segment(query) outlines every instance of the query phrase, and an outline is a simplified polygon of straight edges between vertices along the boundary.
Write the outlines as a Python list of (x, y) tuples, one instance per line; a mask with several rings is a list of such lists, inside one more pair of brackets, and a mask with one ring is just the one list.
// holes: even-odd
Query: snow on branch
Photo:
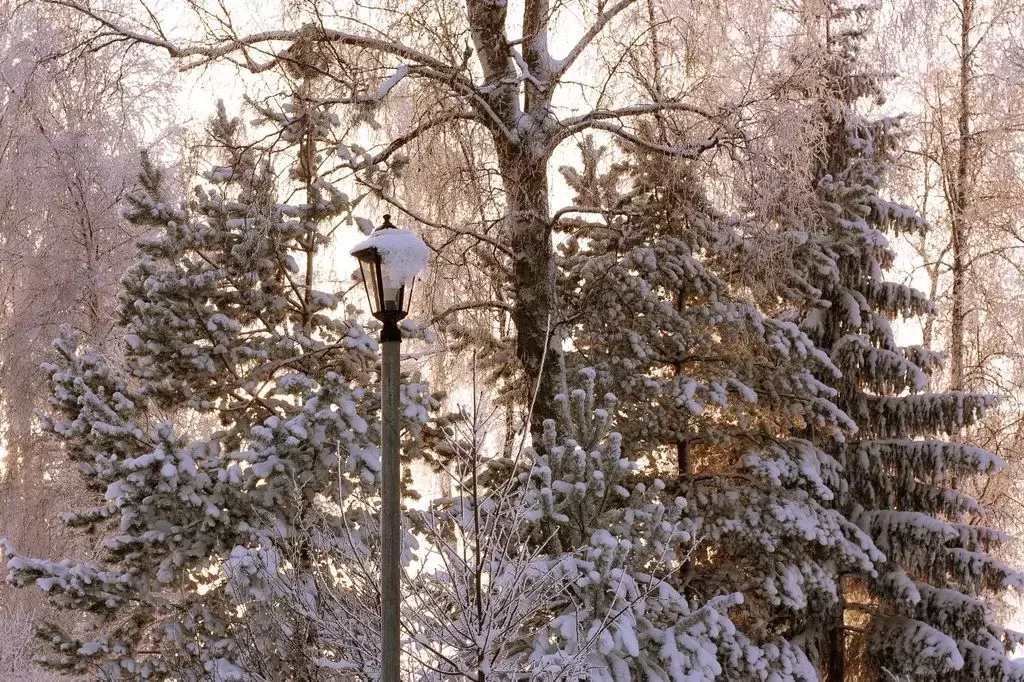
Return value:
[(510, 48), (509, 52), (520, 71), (523, 80), (529, 82), (539, 90), (543, 90), (544, 86), (531, 72), (530, 68), (523, 56), (515, 48)]
[(382, 81), (376, 90), (371, 94), (359, 94), (349, 97), (335, 99), (325, 100), (324, 104), (373, 104), (382, 102), (393, 89), (405, 78), (416, 71), (418, 67), (407, 64), (402, 64), (395, 69), (394, 73)]
[(401, 64), (391, 76), (381, 83), (376, 93), (372, 96), (372, 100), (376, 102), (380, 102), (389, 94), (391, 90), (399, 84), (410, 72), (411, 67), (406, 64)]

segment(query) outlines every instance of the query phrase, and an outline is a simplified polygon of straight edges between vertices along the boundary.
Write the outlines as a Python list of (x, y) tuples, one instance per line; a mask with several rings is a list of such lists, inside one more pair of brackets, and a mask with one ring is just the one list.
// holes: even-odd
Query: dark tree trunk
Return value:
[(551, 337), (558, 322), (555, 288), (555, 265), (549, 219), (547, 157), (535, 155), (524, 145), (518, 146), (504, 145), (499, 156), (500, 169), (508, 201), (508, 223), (507, 242), (513, 253), (512, 286), (514, 296), (512, 318), (516, 328), (516, 354), (531, 390), (527, 400), (532, 400), (536, 390), (536, 400), (530, 424), (531, 432), (536, 435), (541, 432), (544, 420), (555, 417), (556, 372), (557, 360), (550, 348)]
[(845, 635), (843, 614), (845, 602), (842, 598), (840, 584), (840, 601), (831, 611), (827, 620), (827, 628), (824, 634), (824, 653), (823, 657), (825, 662), (824, 682), (843, 682), (845, 677)]

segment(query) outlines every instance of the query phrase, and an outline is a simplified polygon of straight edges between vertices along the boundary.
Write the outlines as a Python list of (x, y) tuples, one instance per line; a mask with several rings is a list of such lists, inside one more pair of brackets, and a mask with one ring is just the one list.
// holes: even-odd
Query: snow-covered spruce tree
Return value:
[(809, 424), (808, 432), (819, 446), (836, 454), (845, 482), (833, 504), (868, 534), (887, 559), (878, 574), (850, 571), (841, 582), (841, 606), (825, 616), (825, 675), (830, 682), (851, 679), (858, 670), (866, 680), (908, 675), (917, 680), (1024, 680), (1024, 669), (1005, 656), (1021, 639), (995, 622), (986, 597), (1024, 586), (1024, 577), (989, 554), (1005, 539), (1004, 534), (979, 523), (983, 509), (964, 489), (972, 478), (989, 474), (1003, 466), (998, 458), (963, 442), (957, 437), (996, 401), (992, 396), (960, 392), (928, 393), (928, 375), (941, 361), (940, 355), (917, 346), (900, 347), (891, 326), (893, 321), (931, 312), (925, 294), (884, 278), (895, 257), (886, 236), (926, 229), (924, 221), (905, 207), (883, 197), (885, 174), (898, 141), (897, 120), (866, 118), (855, 107), (863, 98), (880, 96), (879, 80), (858, 67), (859, 14), (831, 4), (813, 81), (804, 92), (813, 116), (804, 143), (813, 150), (809, 207), (804, 213), (777, 212), (800, 220), (779, 226), (801, 235), (805, 258), (795, 290), (809, 293), (797, 317), (800, 327), (842, 372), (836, 404), (858, 422), (855, 439), (835, 445), (831, 434)]
[(840, 470), (834, 458), (794, 433), (809, 426), (838, 438), (853, 424), (831, 401), (835, 393), (814, 375), (836, 378), (838, 371), (795, 324), (767, 317), (733, 284), (735, 256), (745, 247), (734, 225), (710, 206), (687, 162), (641, 153), (600, 172), (600, 148), (584, 144), (582, 171), (564, 171), (582, 206), (602, 207), (601, 220), (563, 222), (569, 237), (563, 250), (563, 295), (573, 311), (572, 348), (567, 364), (594, 367), (598, 384), (615, 390), (624, 458), (642, 463), (635, 475), (640, 480), (664, 479), (672, 492), (686, 498), (696, 542), (684, 571), (669, 581), (677, 591), (704, 600), (736, 592), (745, 600), (734, 612), (746, 633), (765, 648), (756, 654), (770, 660), (769, 650), (803, 665), (793, 668), (798, 678), (815, 679), (803, 636), (809, 615), (837, 604), (837, 575), (848, 572), (872, 573), (881, 556), (863, 533), (830, 506), (841, 485)]
[[(154, 228), (140, 243), (141, 261), (124, 277), (120, 311), (128, 345), (123, 369), (64, 337), (56, 343), (59, 358), (47, 368), (51, 383), (50, 409), (42, 423), (63, 445), (98, 500), (95, 507), (66, 515), (71, 526), (97, 530), (103, 537), (103, 555), (94, 563), (44, 561), (24, 556), (5, 543), (8, 583), (41, 588), (54, 606), (88, 615), (88, 623), (72, 632), (45, 625), (40, 635), (53, 647), (52, 667), (101, 679), (327, 680), (330, 670), (376, 671), (376, 613), (371, 601), (343, 590), (332, 576), (345, 571), (342, 559), (358, 565), (372, 560), (372, 547), (363, 536), (374, 518), (352, 499), (370, 499), (379, 469), (376, 382), (376, 344), (334, 294), (316, 290), (314, 274), (330, 229), (351, 212), (350, 200), (316, 174), (333, 121), (325, 110), (284, 107), (282, 112), (263, 111), (267, 144), (245, 142), (239, 120), (228, 118), (222, 106), (209, 131), (223, 158), (187, 204), (173, 200), (153, 164), (144, 162), (140, 191), (129, 198), (128, 219)], [(420, 415), (429, 398), (415, 387), (406, 387), (407, 415)], [(347, 632), (330, 615), (347, 610)], [(322, 547), (340, 548), (328, 566)]]

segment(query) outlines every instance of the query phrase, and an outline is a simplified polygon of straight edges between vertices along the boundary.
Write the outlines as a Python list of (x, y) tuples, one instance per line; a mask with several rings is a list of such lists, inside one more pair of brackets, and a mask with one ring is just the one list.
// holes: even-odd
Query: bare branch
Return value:
[(374, 165), (384, 162), (394, 153), (426, 132), (432, 129), (456, 120), (480, 121), (479, 115), (471, 111), (449, 113), (429, 119), (405, 134), (392, 140), (382, 151), (374, 155), (370, 165)]
[(584, 34), (563, 59), (556, 61), (551, 76), (552, 82), (557, 82), (575, 62), (589, 45), (597, 38), (608, 23), (616, 16), (636, 2), (638, 0), (622, 0), (600, 14), (595, 22)]
[[(682, 111), (695, 114), (724, 128), (727, 127), (720, 114), (713, 113), (701, 107), (683, 102), (671, 101), (654, 102), (613, 109), (596, 109), (586, 114), (564, 120), (560, 123), (568, 128), (596, 120), (619, 119), (667, 111)], [(741, 134), (737, 129), (730, 129), (731, 133), (737, 135)]]
[(454, 313), (464, 310), (477, 309), (496, 309), (503, 310), (509, 313), (513, 312), (513, 306), (504, 302), (491, 300), (493, 301), (472, 301), (454, 305), (432, 317), (428, 326), (433, 325)]
[[(375, 184), (364, 178), (357, 178), (357, 182), (369, 188), (382, 200), (390, 204), (418, 222), (425, 225), (457, 234), (473, 237), (492, 246), (508, 256), (513, 256), (512, 251), (506, 246), (493, 237), (471, 230), (463, 228), (458, 228), (431, 220), (422, 214), (417, 212), (385, 190), (382, 186)], [(436, 252), (440, 251), (428, 243), (428, 247)]]
[(282, 42), (290, 44), (299, 41), (330, 42), (371, 49), (415, 62), (434, 70), (433, 76), (449, 81), (459, 81), (463, 84), (472, 87), (472, 82), (464, 75), (453, 69), (451, 65), (396, 41), (379, 39), (330, 29), (321, 26), (312, 31), (308, 29), (283, 29), (258, 32), (247, 36), (227, 38), (211, 45), (193, 44), (184, 46), (178, 45), (163, 37), (133, 31), (106, 17), (77, 0), (43, 0), (48, 3), (69, 8), (88, 16), (107, 28), (134, 41), (163, 49), (173, 58), (203, 57), (205, 61), (226, 56), (231, 53), (264, 43)]
[(623, 125), (601, 120), (592, 120), (578, 126), (577, 131), (588, 129), (596, 129), (603, 130), (619, 137), (650, 151), (672, 156), (687, 158), (697, 158), (700, 154), (721, 144), (721, 138), (716, 137), (701, 141), (691, 146), (683, 147), (658, 144), (645, 139), (626, 129)]
[(284, 29), (265, 31), (239, 37), (225, 37), (210, 44), (179, 45), (162, 36), (135, 31), (85, 5), (79, 0), (42, 0), (47, 3), (68, 8), (89, 17), (113, 33), (135, 42), (165, 50), (173, 59), (182, 60), (199, 57), (195, 62), (183, 62), (182, 68), (186, 70), (206, 64), (219, 58), (230, 59), (233, 53), (240, 52), (244, 58), (244, 65), (235, 60), (233, 62), (255, 73), (266, 71), (280, 61), (290, 61), (286, 48), (277, 51), (265, 48), (259, 49), (270, 58), (262, 63), (255, 62), (247, 50), (268, 43), (294, 43), (300, 41), (325, 42), (364, 48), (411, 62), (407, 74), (425, 77), (451, 89), (458, 96), (467, 97), (473, 107), (486, 116), (490, 127), (512, 140), (512, 135), (502, 119), (492, 106), (491, 98), (465, 74), (462, 65), (454, 66), (395, 40), (381, 39), (322, 27), (298, 29)]
[[(695, 105), (682, 102), (653, 102), (614, 109), (597, 109), (582, 115), (566, 119), (560, 123), (562, 128), (552, 142), (554, 146), (572, 135), (589, 128), (603, 129), (617, 134), (605, 121), (622, 119), (667, 111), (680, 111), (694, 114), (711, 122), (723, 130), (731, 137), (744, 139), (743, 132), (723, 120), (723, 115), (714, 113)], [(708, 143), (714, 143), (707, 147), (705, 143), (698, 143), (699, 153), (720, 143), (721, 139), (717, 134)]]

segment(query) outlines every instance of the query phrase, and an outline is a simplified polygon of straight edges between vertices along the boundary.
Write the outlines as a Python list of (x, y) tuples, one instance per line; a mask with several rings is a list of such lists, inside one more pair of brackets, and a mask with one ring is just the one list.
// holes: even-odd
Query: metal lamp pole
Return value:
[(382, 601), (382, 682), (399, 682), (400, 658), (400, 471), (399, 448), (399, 397), (401, 332), (393, 315), (383, 319), (384, 325), (381, 332), (382, 352), (382, 507), (381, 511), (382, 555), (381, 579)]

